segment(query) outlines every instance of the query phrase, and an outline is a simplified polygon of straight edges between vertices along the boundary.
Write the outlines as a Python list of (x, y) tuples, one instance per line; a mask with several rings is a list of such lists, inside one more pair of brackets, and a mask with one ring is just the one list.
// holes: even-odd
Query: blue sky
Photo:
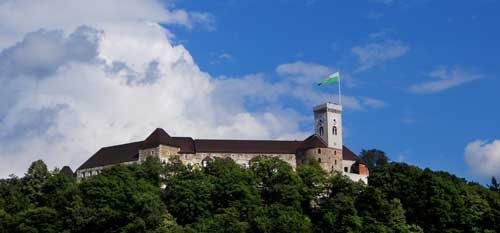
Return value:
[[(241, 76), (251, 73), (264, 73), (269, 80), (277, 79), (276, 65), (298, 61), (310, 62), (331, 67), (349, 75), (356, 86), (343, 85), (343, 92), (347, 95), (374, 97), (385, 102), (385, 107), (360, 110), (347, 109), (344, 114), (344, 122), (347, 132), (345, 143), (357, 152), (363, 149), (378, 148), (387, 152), (393, 161), (402, 161), (434, 169), (449, 171), (463, 177), (471, 177), (464, 159), (464, 150), (467, 144), (477, 139), (490, 141), (497, 139), (500, 128), (498, 103), (500, 82), (497, 76), (499, 72), (500, 33), (498, 29), (500, 4), (495, 1), (297, 1), (223, 1), (215, 2), (182, 1), (177, 3), (180, 7), (209, 12), (215, 17), (215, 30), (174, 30), (177, 37), (191, 52), (202, 69), (214, 75)], [(479, 78), (429, 93), (414, 93), (410, 86), (438, 80), (430, 74), (440, 70), (452, 73), (454, 69)], [(359, 70), (362, 66), (352, 48), (364, 48), (370, 44), (387, 45), (386, 41), (396, 41), (408, 50), (399, 56), (387, 59), (379, 58), (375, 55), (371, 58), (374, 65)], [(305, 114), (310, 113), (311, 107), (302, 104), (294, 105), (294, 99), (282, 99)], [(336, 92), (336, 86), (313, 89), (317, 91)], [(390, 53), (391, 46), (387, 46), (376, 53)], [(312, 120), (302, 126), (308, 129), (312, 128)]]
[(459, 1), (416, 0), (365, 0), (343, 1), (302, 0), (260, 1), (233, 1), (89, 0), (68, 3), (52, 0), (43, 3), (33, 0), (0, 0), (0, 159), (0, 178), (12, 173), (22, 175), (32, 160), (42, 159), (51, 167), (61, 167), (68, 164), (75, 169), (101, 147), (144, 139), (155, 127), (162, 127), (172, 135), (202, 138), (303, 139), (313, 133), (312, 107), (328, 100), (336, 100), (337, 90), (336, 84), (318, 87), (316, 83), (335, 71), (341, 71), (344, 111), (344, 143), (354, 151), (376, 148), (386, 151), (391, 159), (437, 170), (443, 170), (486, 184), (491, 176), (500, 176), (500, 130), (498, 105), (500, 34), (498, 29), (500, 2), (493, 0)]

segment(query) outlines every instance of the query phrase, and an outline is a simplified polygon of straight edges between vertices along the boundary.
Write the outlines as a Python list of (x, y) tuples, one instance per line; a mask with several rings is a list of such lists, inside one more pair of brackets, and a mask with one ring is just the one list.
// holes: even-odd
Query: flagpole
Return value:
[(339, 94), (339, 105), (342, 105), (341, 100), (341, 84), (340, 86), (341, 79), (339, 74), (338, 88)]

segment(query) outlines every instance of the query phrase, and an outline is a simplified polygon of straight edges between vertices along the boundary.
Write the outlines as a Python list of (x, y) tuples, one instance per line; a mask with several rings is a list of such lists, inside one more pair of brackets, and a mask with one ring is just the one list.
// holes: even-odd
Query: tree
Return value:
[(302, 181), (298, 175), (293, 170), (289, 164), (278, 158), (272, 157), (259, 156), (251, 161), (250, 169), (255, 177), (262, 200), (266, 206), (277, 203), (299, 209), (302, 199), (301, 191), (303, 187)]
[(387, 165), (390, 159), (386, 156), (385, 152), (377, 149), (372, 149), (370, 150), (362, 150), (360, 158), (361, 157), (366, 163), (366, 164), (370, 171), (381, 166)]
[(41, 160), (37, 160), (31, 164), (27, 172), (23, 178), (24, 187), (24, 191), (30, 200), (34, 202), (38, 201), (42, 194), (41, 191), (42, 187), (48, 179), (51, 174), (50, 173), (45, 163)]
[(500, 191), (500, 184), (498, 184), (496, 178), (493, 176), (491, 179), (491, 184), (489, 185), (489, 189), (493, 191)]
[(316, 159), (311, 159), (308, 164), (305, 164), (297, 168), (297, 173), (301, 180), (303, 184), (301, 192), (302, 198), (301, 204), (302, 208), (305, 213), (312, 214), (314, 208), (319, 204), (318, 202), (319, 198), (318, 198), (325, 189), (325, 184), (327, 179), (327, 175), (325, 171), (320, 166)]

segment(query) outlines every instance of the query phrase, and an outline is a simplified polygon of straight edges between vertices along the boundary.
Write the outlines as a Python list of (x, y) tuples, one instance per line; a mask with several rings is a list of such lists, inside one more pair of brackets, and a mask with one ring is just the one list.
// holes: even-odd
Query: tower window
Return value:
[(318, 163), (321, 163), (321, 158), (318, 158)]
[(334, 155), (338, 154), (336, 152), (338, 151), (334, 151)]
[(320, 154), (321, 154), (321, 149), (318, 149), (317, 153)]
[(348, 172), (348, 167), (344, 167), (344, 172)]
[(337, 135), (337, 127), (335, 126), (333, 126), (332, 132), (333, 130), (333, 135)]
[(154, 155), (154, 151), (152, 149), (150, 152), (151, 155)]
[(322, 136), (324, 135), (324, 131), (323, 127), (320, 127), (319, 130), (319, 135)]

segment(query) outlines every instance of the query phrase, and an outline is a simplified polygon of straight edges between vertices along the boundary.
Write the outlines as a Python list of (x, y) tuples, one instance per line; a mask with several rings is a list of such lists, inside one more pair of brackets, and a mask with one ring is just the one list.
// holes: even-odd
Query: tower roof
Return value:
[(156, 147), (159, 145), (166, 145), (177, 146), (171, 136), (162, 129), (161, 128), (157, 128), (141, 143), (140, 148), (142, 149)]

